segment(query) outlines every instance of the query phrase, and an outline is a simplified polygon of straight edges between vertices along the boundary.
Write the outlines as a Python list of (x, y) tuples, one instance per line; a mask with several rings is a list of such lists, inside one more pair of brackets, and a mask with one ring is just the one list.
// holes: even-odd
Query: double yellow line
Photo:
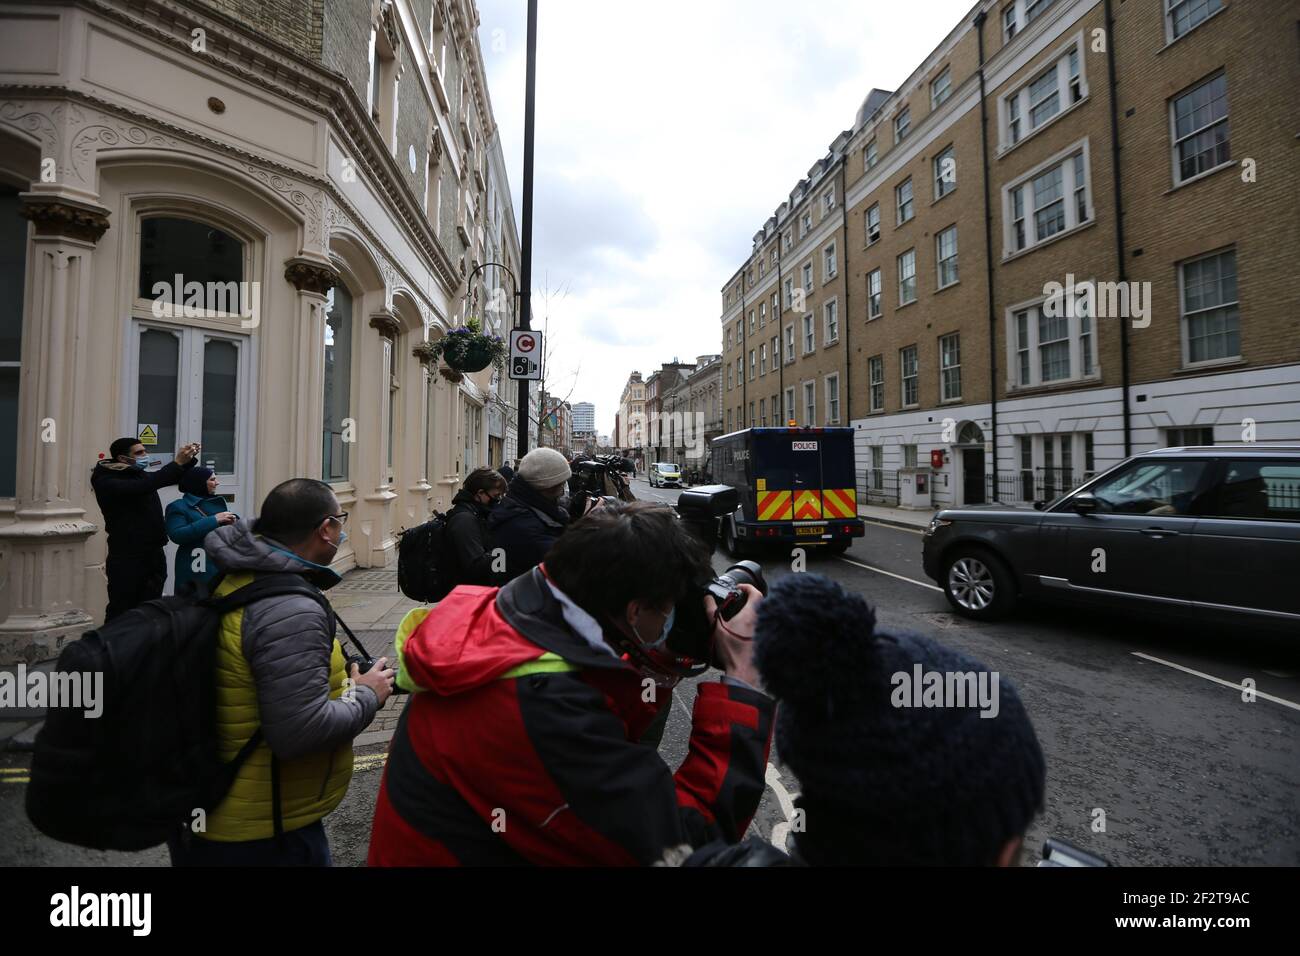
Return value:
[(0, 768), (0, 783), (9, 784), (21, 784), (30, 782), (29, 768)]

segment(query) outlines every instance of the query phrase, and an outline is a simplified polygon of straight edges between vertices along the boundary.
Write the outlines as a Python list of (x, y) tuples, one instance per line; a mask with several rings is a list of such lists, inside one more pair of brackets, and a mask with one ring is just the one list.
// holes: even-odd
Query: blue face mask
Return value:
[(149, 464), (149, 459), (145, 457), (133, 459), (133, 467), (140, 469), (146, 469)]
[(670, 612), (666, 620), (662, 631), (658, 637), (654, 642), (648, 642), (643, 639), (637, 630), (633, 628), (634, 632), (639, 640), (647, 647), (654, 648), (659, 648), (665, 643), (673, 627), (675, 616), (675, 606)]

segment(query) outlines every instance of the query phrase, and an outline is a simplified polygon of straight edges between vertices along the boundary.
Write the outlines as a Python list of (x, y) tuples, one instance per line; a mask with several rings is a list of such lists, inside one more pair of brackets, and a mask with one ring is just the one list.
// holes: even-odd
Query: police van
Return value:
[(729, 554), (737, 556), (754, 544), (779, 544), (785, 546), (816, 546), (837, 554), (846, 551), (853, 538), (864, 536), (864, 525), (857, 515), (855, 476), (856, 472), (853, 428), (843, 427), (809, 428), (778, 428), (758, 427), (723, 435), (710, 443), (714, 481), (736, 488), (740, 503), (735, 513), (721, 520), (722, 543)]

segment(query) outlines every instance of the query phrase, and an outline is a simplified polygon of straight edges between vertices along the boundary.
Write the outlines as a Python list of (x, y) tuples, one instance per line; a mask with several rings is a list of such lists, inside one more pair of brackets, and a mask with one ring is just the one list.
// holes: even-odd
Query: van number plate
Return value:
[(825, 526), (818, 526), (816, 527), (796, 527), (796, 536), (822, 536), (825, 532)]

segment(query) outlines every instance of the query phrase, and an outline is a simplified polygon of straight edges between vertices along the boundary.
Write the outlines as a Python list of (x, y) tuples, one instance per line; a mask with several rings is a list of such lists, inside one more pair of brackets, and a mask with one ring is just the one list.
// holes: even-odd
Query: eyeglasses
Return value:
[(335, 515), (327, 515), (324, 520), (333, 520), (338, 521), (340, 525), (344, 525), (347, 523), (348, 513), (345, 511)]

